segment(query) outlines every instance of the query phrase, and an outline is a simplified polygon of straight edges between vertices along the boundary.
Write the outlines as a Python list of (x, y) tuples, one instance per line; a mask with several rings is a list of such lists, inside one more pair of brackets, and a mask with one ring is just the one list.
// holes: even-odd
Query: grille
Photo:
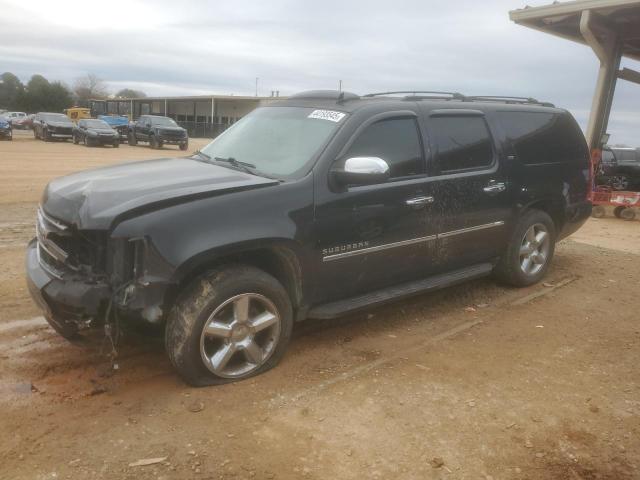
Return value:
[(65, 270), (71, 269), (75, 269), (69, 260), (69, 254), (64, 247), (64, 243), (60, 240), (66, 235), (68, 235), (68, 227), (62, 223), (49, 217), (39, 208), (36, 226), (36, 232), (38, 243), (38, 255), (40, 263), (44, 269), (56, 277), (60, 278)]

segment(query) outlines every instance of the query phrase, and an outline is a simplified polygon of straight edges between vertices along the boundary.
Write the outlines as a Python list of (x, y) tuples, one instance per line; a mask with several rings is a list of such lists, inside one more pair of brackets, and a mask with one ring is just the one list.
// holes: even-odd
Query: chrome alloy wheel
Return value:
[(200, 350), (202, 359), (206, 367), (217, 376), (227, 378), (238, 378), (256, 370), (268, 360), (275, 350), (280, 335), (281, 319), (276, 307), (270, 300), (262, 295), (253, 293), (245, 293), (230, 298), (218, 307), (205, 322), (200, 341)]
[(550, 236), (546, 226), (540, 223), (536, 223), (527, 230), (522, 240), (519, 254), (521, 270), (527, 275), (535, 275), (543, 268), (547, 261), (550, 249)]

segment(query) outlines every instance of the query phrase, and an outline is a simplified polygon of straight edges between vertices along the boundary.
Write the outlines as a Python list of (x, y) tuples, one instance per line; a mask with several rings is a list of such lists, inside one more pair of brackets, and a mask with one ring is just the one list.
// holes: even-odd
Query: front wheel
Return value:
[(219, 268), (209, 272), (190, 283), (179, 296), (168, 318), (165, 334), (166, 350), (173, 365), (184, 380), (195, 387), (226, 383), (247, 378), (262, 373), (275, 366), (283, 356), (291, 335), (293, 320), (291, 302), (284, 288), (274, 277), (254, 267), (238, 265)]
[(520, 217), (516, 224), (504, 253), (495, 269), (495, 273), (500, 279), (509, 284), (520, 287), (528, 286), (538, 282), (544, 277), (552, 260), (555, 248), (556, 232), (554, 222), (548, 214), (540, 210), (529, 210)]

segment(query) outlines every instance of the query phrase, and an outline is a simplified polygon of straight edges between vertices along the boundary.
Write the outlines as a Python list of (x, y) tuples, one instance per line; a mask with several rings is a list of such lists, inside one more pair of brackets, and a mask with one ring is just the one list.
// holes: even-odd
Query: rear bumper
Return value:
[(592, 205), (590, 201), (586, 201), (568, 206), (565, 210), (565, 216), (564, 223), (558, 235), (558, 240), (562, 239), (567, 237), (579, 229), (587, 220), (590, 217), (592, 209)]
[(46, 319), (53, 328), (65, 337), (71, 336), (82, 328), (100, 317), (106, 303), (110, 297), (110, 290), (107, 284), (94, 281), (89, 282), (74, 278), (58, 278), (49, 273), (42, 265), (39, 259), (37, 240), (35, 238), (28, 244), (25, 263), (27, 276), (27, 285), (32, 298), (41, 309)]

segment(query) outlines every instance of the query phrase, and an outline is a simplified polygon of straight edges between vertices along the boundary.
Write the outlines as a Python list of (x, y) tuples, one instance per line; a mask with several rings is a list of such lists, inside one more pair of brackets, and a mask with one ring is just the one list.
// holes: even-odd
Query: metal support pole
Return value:
[[(607, 128), (614, 95), (621, 55), (621, 45), (616, 33), (607, 28), (602, 22), (598, 22), (596, 17), (590, 10), (582, 11), (580, 23), (580, 30), (587, 44), (591, 47), (598, 57), (600, 64), (586, 135), (590, 149), (601, 149), (602, 141)], [(601, 34), (602, 40), (597, 37), (596, 31)]]

